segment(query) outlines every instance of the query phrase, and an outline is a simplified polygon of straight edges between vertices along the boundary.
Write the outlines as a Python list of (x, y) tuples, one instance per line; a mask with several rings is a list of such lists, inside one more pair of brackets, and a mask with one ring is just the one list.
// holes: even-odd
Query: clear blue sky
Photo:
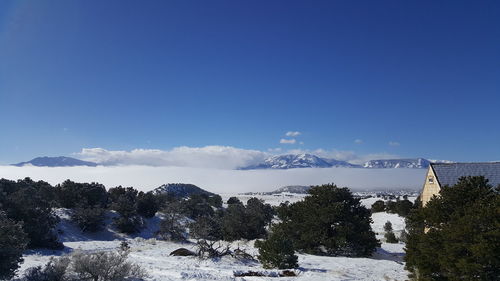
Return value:
[[(423, 157), (461, 161), (483, 161), (500, 160), (500, 1), (140, 1), (66, 1), (17, 1), (1, 0), (0, 5), (0, 163), (12, 163), (44, 155), (68, 155), (87, 147), (101, 147), (112, 150), (142, 148), (170, 149), (177, 146), (227, 145), (248, 149), (284, 148), (352, 150), (360, 154), (383, 152), (408, 157)], [(279, 144), (287, 131), (301, 131), (296, 144)]]

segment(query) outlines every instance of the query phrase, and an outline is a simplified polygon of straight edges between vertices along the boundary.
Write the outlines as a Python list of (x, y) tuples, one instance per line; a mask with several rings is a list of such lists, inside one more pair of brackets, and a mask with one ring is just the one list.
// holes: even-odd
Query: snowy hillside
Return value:
[[(278, 280), (270, 277), (234, 277), (234, 273), (251, 271), (260, 272), (277, 273), (279, 270), (265, 270), (259, 262), (238, 260), (228, 256), (215, 260), (190, 257), (169, 256), (171, 252), (179, 248), (186, 248), (190, 250), (195, 250), (195, 244), (193, 240), (186, 243), (180, 243), (161, 241), (154, 239), (154, 230), (158, 227), (159, 215), (147, 221), (148, 227), (139, 234), (134, 236), (129, 236), (115, 232), (109, 224), (114, 216), (113, 212), (108, 213), (107, 225), (103, 231), (93, 234), (83, 233), (70, 221), (68, 211), (60, 208), (56, 213), (62, 218), (58, 227), (61, 239), (67, 248), (62, 251), (43, 250), (27, 251), (24, 255), (25, 260), (20, 269), (21, 274), (30, 267), (44, 265), (53, 257), (76, 250), (92, 252), (99, 251), (115, 251), (120, 245), (121, 241), (125, 240), (129, 243), (131, 252), (128, 260), (138, 264), (148, 272), (149, 276), (146, 280), (150, 281), (187, 280)], [(289, 280), (407, 280), (408, 272), (404, 270), (403, 253), (404, 244), (389, 244), (382, 241), (382, 245), (370, 258), (354, 258), (319, 256), (304, 254), (298, 254), (300, 267), (295, 271), (299, 276), (284, 279)], [(391, 222), (397, 236), (404, 228), (404, 220), (395, 214), (377, 213), (372, 216), (373, 220), (372, 227), (377, 234), (377, 238), (383, 239), (383, 226), (387, 220)], [(253, 241), (238, 240), (231, 244), (238, 247), (254, 256), (258, 254)], [(234, 194), (229, 194), (226, 196), (241, 196)], [(304, 196), (296, 195), (298, 199)]]
[(186, 197), (192, 194), (205, 194), (211, 196), (216, 194), (207, 191), (197, 186), (192, 184), (176, 183), (168, 183), (170, 184), (165, 184), (155, 189), (154, 190), (155, 193), (165, 193), (172, 194), (177, 197)]

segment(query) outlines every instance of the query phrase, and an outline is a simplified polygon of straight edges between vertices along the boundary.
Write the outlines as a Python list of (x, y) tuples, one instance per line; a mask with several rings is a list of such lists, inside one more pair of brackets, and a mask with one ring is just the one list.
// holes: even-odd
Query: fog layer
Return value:
[(30, 177), (35, 180), (43, 180), (53, 184), (58, 184), (67, 179), (79, 182), (98, 182), (103, 184), (108, 188), (120, 185), (125, 186), (132, 186), (143, 191), (148, 191), (166, 183), (191, 183), (210, 191), (218, 193), (229, 193), (271, 191), (279, 187), (290, 185), (315, 185), (327, 183), (334, 183), (340, 186), (346, 186), (354, 190), (420, 189), (423, 183), (426, 169), (370, 169), (348, 168), (310, 168), (283, 170), (228, 170), (180, 167), (119, 166), (107, 167), (58, 167), (54, 168), (46, 167), (24, 167), (0, 166), (0, 177), (15, 180)]

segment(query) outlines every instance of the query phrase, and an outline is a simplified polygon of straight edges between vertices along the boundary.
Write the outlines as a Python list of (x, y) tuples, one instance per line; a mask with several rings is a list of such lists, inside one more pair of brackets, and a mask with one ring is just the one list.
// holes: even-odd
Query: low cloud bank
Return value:
[(178, 167), (123, 166), (102, 167), (27, 167), (0, 166), (0, 178), (15, 180), (30, 177), (35, 180), (43, 180), (55, 185), (69, 179), (79, 182), (98, 182), (103, 184), (108, 188), (120, 185), (125, 186), (132, 186), (143, 191), (148, 191), (166, 183), (191, 183), (210, 191), (218, 193), (233, 193), (248, 192), (271, 191), (277, 188), (288, 185), (315, 185), (327, 183), (334, 183), (340, 186), (346, 186), (354, 190), (374, 190), (407, 189), (420, 190), (425, 176), (426, 169), (368, 169), (346, 168), (312, 168), (281, 170), (233, 170)]
[(260, 151), (243, 149), (227, 146), (218, 146), (190, 147), (182, 146), (167, 150), (145, 149), (136, 149), (129, 151), (118, 151), (108, 150), (101, 148), (84, 148), (81, 152), (76, 154), (79, 158), (108, 166), (117, 165), (135, 165), (160, 166), (193, 167), (207, 167), (219, 169), (233, 169), (255, 164), (264, 160), (270, 154)]
[[(350, 162), (354, 164), (361, 164), (368, 160), (398, 158), (398, 156), (384, 153), (364, 155), (358, 155), (352, 151), (328, 150), (321, 149), (311, 150), (293, 149), (286, 151), (279, 149), (272, 149), (266, 152), (257, 150), (244, 149), (228, 146), (216, 146), (194, 147), (181, 146), (169, 150), (147, 149), (135, 149), (130, 151), (116, 150), (109, 150), (101, 148), (84, 148), (79, 152), (74, 155), (82, 160), (91, 161), (106, 166), (143, 165), (157, 167), (188, 167), (203, 168), (226, 169), (235, 169), (243, 167), (252, 166), (262, 162), (267, 158), (277, 153), (284, 154), (290, 153), (295, 154), (307, 153), (316, 155), (320, 157), (331, 158)], [(283, 143), (290, 143), (288, 139)]]

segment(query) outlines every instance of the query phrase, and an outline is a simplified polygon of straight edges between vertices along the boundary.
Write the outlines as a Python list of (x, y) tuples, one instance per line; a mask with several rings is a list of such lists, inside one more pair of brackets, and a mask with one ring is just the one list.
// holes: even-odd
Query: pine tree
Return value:
[(360, 199), (354, 198), (348, 188), (339, 188), (332, 184), (310, 188), (310, 195), (305, 197), (304, 200), (288, 205), (281, 205), (278, 215), (282, 222), (276, 226), (284, 231), (290, 238), (297, 249), (312, 254), (336, 256), (370, 256), (379, 244), (371, 227), (371, 212), (360, 204)]
[(17, 223), (7, 217), (7, 215), (2, 211), (0, 211), (0, 279), (9, 279), (13, 277), (15, 272), (19, 267), (19, 263), (23, 262), (22, 253), (27, 244), (27, 237), (22, 228), (22, 223)]
[(378, 200), (372, 204), (371, 209), (372, 213), (381, 212), (385, 211), (385, 202), (382, 200)]
[(409, 231), (405, 257), (407, 269), (411, 272), (414, 278), (421, 280), (497, 280), (500, 275), (500, 220), (500, 187), (493, 189), (484, 177), (463, 177), (452, 187), (446, 186), (442, 188), (440, 194), (429, 201), (426, 206), (413, 211), (407, 219), (407, 227)]
[(294, 254), (295, 252), (293, 245), (293, 243), (281, 229), (277, 228), (274, 232), (270, 234), (269, 238), (263, 241), (256, 240), (255, 247), (259, 249), (259, 253), (258, 258), (262, 264), (264, 268), (270, 268), (287, 269), (294, 268), (298, 267), (298, 257)]
[(154, 217), (159, 208), (159, 204), (157, 199), (153, 193), (152, 192), (142, 193), (144, 192), (139, 192), (137, 199), (137, 210), (138, 214), (146, 218), (149, 218)]
[(384, 231), (388, 232), (393, 230), (392, 225), (393, 224), (389, 221), (387, 221), (384, 225)]

